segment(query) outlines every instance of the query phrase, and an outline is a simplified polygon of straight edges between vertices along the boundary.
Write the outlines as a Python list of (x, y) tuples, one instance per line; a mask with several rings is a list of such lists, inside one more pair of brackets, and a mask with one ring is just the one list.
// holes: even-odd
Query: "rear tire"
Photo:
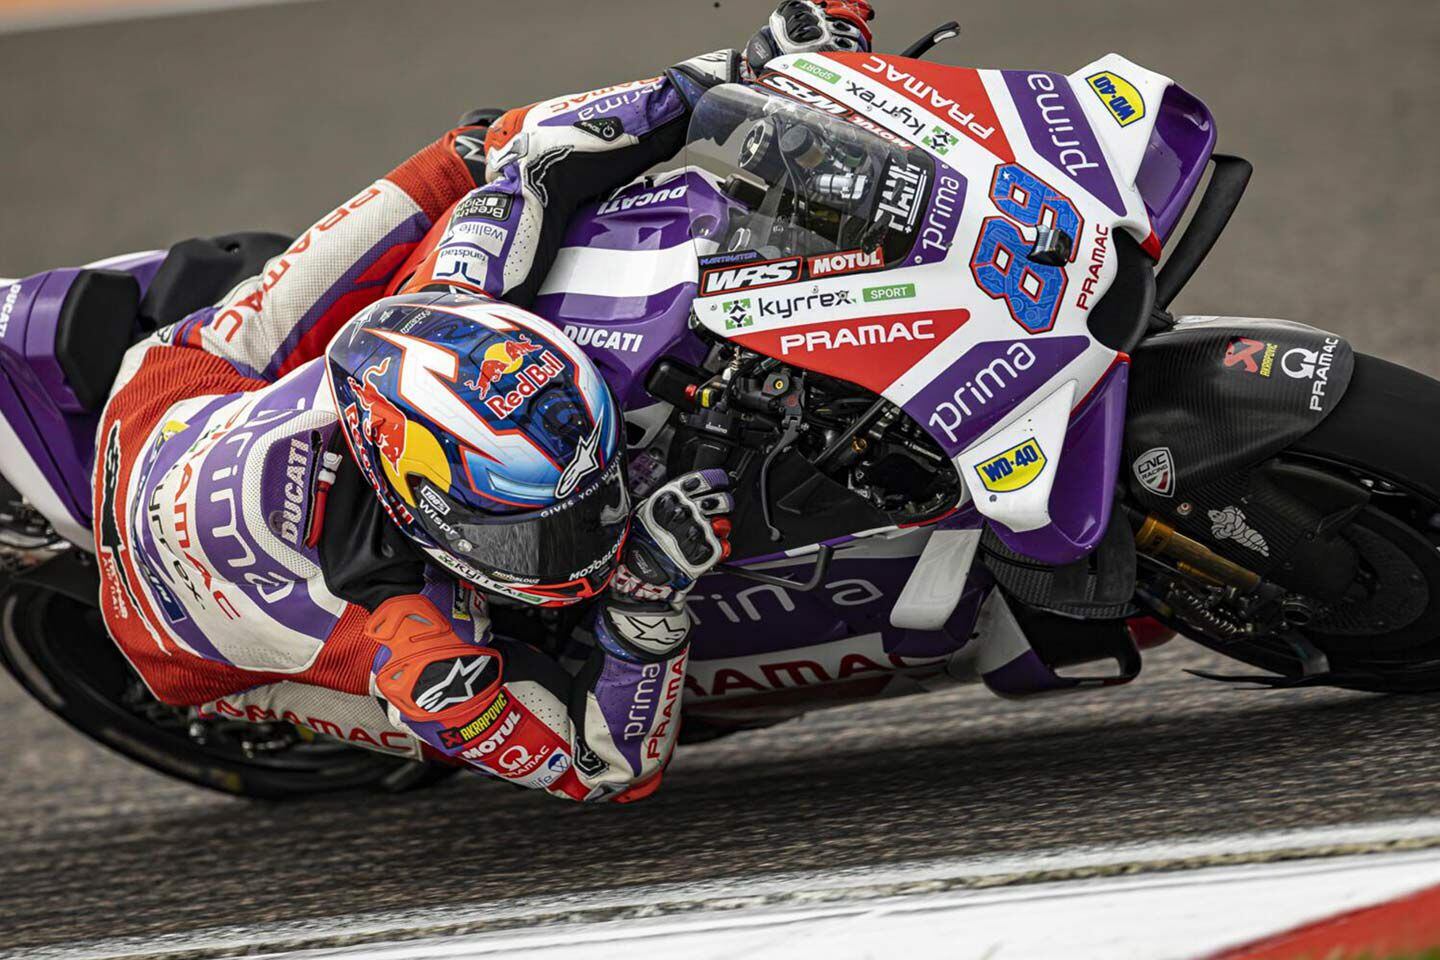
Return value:
[(381, 754), (323, 739), (295, 744), (272, 754), (247, 756), (237, 743), (198, 742), (188, 734), (185, 708), (169, 707), (153, 699), (105, 631), (97, 610), (67, 596), (25, 584), (12, 584), (0, 593), (0, 662), (34, 698), (76, 730), (133, 761), (190, 783), (236, 795), (273, 800), (346, 790), (397, 792), (428, 786), (455, 773), (455, 768)]

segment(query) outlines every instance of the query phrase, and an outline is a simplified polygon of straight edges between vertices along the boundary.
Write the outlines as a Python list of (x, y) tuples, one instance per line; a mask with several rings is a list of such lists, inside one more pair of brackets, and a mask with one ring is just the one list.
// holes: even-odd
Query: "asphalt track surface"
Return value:
[[(278, 806), (234, 800), (176, 784), (85, 743), (0, 677), (0, 946), (10, 948), (421, 907), (476, 908), (501, 897), (602, 891), (667, 881), (762, 878), (785, 870), (851, 867), (1278, 828), (1358, 824), (1436, 814), (1440, 763), (1433, 703), (1335, 692), (1250, 693), (1184, 676), (1184, 666), (1224, 667), (1214, 658), (1177, 643), (1158, 652), (1132, 687), (1094, 695), (1011, 703), (971, 690), (844, 709), (682, 752), (657, 797), (630, 807), (579, 808), (468, 778), (416, 796), (318, 799)], [(344, 0), (0, 36), (0, 274), (12, 275), (240, 227), (297, 230), (475, 105), (509, 105), (645, 74), (693, 52), (744, 42), (767, 5), (733, 0), (489, 3)], [(1178, 305), (1187, 312), (1292, 317), (1345, 334), (1361, 349), (1440, 375), (1432, 308), (1440, 298), (1433, 217), (1439, 209), (1440, 6), (1429, 2), (1251, 2), (961, 5), (895, 0), (882, 6), (882, 44), (896, 50), (934, 23), (957, 16), (966, 32), (938, 58), (978, 66), (1074, 68), (1112, 49), (1178, 78), (1219, 116), (1221, 147), (1256, 162), (1252, 192), (1210, 262)]]

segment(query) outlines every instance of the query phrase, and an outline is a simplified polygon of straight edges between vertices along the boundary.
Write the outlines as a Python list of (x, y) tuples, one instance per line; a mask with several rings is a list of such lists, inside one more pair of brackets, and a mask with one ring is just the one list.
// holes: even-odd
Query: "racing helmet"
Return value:
[(431, 292), (387, 298), (360, 312), (343, 327), (326, 350), (327, 374), (350, 453), (391, 519), (437, 564), (486, 591), (536, 606), (562, 606), (596, 595), (610, 582), (628, 531), (630, 507), (626, 486), (618, 406), (598, 371), (577, 345), (551, 324), (518, 308), (472, 294)]

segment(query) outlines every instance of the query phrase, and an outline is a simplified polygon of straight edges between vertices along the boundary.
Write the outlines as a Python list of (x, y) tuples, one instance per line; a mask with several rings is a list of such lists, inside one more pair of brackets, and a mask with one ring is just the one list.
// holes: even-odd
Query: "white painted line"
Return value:
[(1213, 836), (1200, 839), (1061, 849), (1032, 854), (919, 861), (876, 869), (856, 868), (749, 876), (690, 884), (662, 884), (560, 896), (521, 898), (443, 908), (422, 908), (252, 926), (219, 927), (166, 936), (76, 943), (53, 949), (25, 951), (24, 957), (63, 960), (151, 957), (243, 947), (253, 953), (279, 950), (293, 944), (364, 939), (372, 941), (441, 934), (457, 928), (496, 925), (542, 927), (580, 911), (591, 915), (590, 930), (622, 916), (671, 914), (701, 924), (705, 917), (742, 910), (841, 909), (846, 916), (871, 910), (888, 898), (936, 895), (975, 896), (979, 887), (993, 888), (992, 896), (1023, 896), (1042, 885), (1079, 889), (1078, 878), (1108, 870), (1145, 874), (1159, 886), (1194, 874), (1195, 868), (1238, 860), (1329, 858), (1407, 847), (1428, 848), (1414, 855), (1429, 864), (1429, 850), (1440, 851), (1440, 817), (1351, 826)]
[(248, 7), (315, 2), (315, 0), (153, 0), (149, 2), (126, 2), (108, 3), (102, 2), (78, 3), (59, 2), (28, 5), (23, 9), (6, 9), (0, 3), (0, 35), (87, 26), (106, 23), (208, 13)]
[(1290, 864), (1211, 869), (1188, 873), (895, 898), (875, 902), (593, 924), (580, 924), (396, 944), (258, 955), (276, 960), (365, 957), (374, 960), (465, 959), (520, 955), (537, 960), (626, 960), (641, 955), (772, 960), (930, 956), (972, 960), (1133, 960), (1198, 957), (1346, 911), (1397, 898), (1440, 882), (1440, 851), (1419, 854), (1361, 857)]

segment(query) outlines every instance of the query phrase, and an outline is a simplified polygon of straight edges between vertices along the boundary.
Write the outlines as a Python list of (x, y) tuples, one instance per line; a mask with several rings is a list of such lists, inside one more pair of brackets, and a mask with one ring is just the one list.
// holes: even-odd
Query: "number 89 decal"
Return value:
[(1014, 320), (1030, 334), (1049, 331), (1054, 325), (1067, 284), (1065, 268), (1036, 263), (1026, 258), (1033, 244), (1026, 241), (1020, 228), (1048, 227), (1069, 234), (1077, 250), (1084, 222), (1072, 202), (1019, 164), (997, 166), (990, 193), (991, 200), (1003, 215), (985, 219), (970, 265), (978, 286), (992, 298), (1004, 300)]

